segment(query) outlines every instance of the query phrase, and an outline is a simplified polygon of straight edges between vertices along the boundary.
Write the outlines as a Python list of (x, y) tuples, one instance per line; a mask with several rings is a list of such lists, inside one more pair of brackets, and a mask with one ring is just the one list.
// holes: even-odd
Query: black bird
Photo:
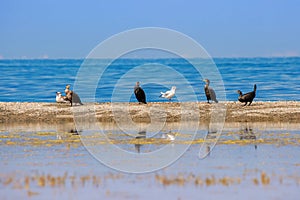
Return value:
[(144, 90), (139, 86), (139, 82), (136, 82), (136, 84), (134, 88), (134, 92), (135, 96), (139, 103), (142, 103), (147, 104), (146, 101), (146, 96)]
[(257, 87), (255, 83), (254, 85), (254, 90), (251, 92), (247, 93), (243, 95), (241, 91), (239, 89), (237, 92), (239, 95), (238, 100), (241, 102), (245, 102), (244, 106), (246, 106), (248, 102), (251, 102), (247, 105), (250, 106), (252, 102), (256, 95), (256, 91)]
[(83, 105), (80, 99), (80, 98), (77, 93), (76, 93), (71, 90), (70, 89), (70, 85), (67, 85), (65, 91), (66, 95), (65, 100), (69, 101), (71, 104), (71, 108), (74, 102), (74, 104), (78, 104)]
[(206, 84), (204, 87), (205, 94), (207, 99), (207, 103), (211, 103), (208, 101), (211, 100), (217, 103), (218, 103), (218, 99), (217, 101), (216, 96), (214, 89), (209, 86), (210, 82), (208, 79), (205, 79), (203, 80)]

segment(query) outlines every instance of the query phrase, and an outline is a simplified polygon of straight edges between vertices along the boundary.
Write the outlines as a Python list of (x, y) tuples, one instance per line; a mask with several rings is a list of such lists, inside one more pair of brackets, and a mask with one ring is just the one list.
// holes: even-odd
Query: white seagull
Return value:
[(172, 86), (171, 90), (164, 92), (166, 93), (161, 92), (160, 98), (161, 97), (171, 100), (171, 99), (175, 94), (176, 86)]
[(67, 101), (65, 96), (62, 96), (61, 92), (56, 92), (56, 102), (59, 103), (66, 103), (69, 101)]

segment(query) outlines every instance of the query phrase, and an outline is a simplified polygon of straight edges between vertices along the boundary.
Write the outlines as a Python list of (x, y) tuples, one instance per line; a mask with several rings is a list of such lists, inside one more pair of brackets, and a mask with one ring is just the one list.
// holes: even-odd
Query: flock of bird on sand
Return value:
[[(65, 103), (70, 102), (71, 106), (76, 105), (83, 105), (78, 94), (71, 90), (70, 89), (70, 85), (66, 85), (65, 92), (66, 96), (62, 96), (61, 92), (56, 92), (56, 102), (59, 103)], [(239, 90), (236, 92), (239, 94), (238, 101), (245, 103), (244, 106), (248, 105), (249, 107), (256, 95), (256, 91), (257, 87), (255, 83), (254, 86), (254, 90), (245, 94), (244, 94)], [(218, 101), (216, 97), (216, 94), (212, 87), (209, 86), (210, 82), (208, 79), (206, 79), (202, 80), (206, 83), (204, 87), (204, 91), (207, 99), (207, 103), (211, 103), (209, 102), (212, 101), (216, 103), (218, 103)], [(147, 104), (146, 99), (146, 95), (144, 91), (140, 86), (140, 82), (136, 82), (136, 84), (134, 88), (134, 92), (135, 96), (139, 103)], [(171, 90), (165, 92), (161, 92), (160, 97), (170, 100), (175, 96), (176, 86), (172, 86)]]
[(65, 103), (70, 102), (71, 106), (71, 107), (76, 104), (83, 105), (80, 99), (80, 98), (77, 93), (76, 93), (71, 90), (70, 89), (70, 85), (66, 85), (65, 92), (66, 96), (62, 96), (61, 92), (56, 92), (56, 102), (59, 103)]

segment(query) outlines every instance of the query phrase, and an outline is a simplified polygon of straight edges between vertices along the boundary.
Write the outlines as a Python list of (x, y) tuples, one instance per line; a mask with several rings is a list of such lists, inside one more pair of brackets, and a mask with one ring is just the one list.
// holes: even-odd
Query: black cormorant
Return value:
[(243, 102), (245, 102), (244, 106), (246, 106), (248, 102), (251, 102), (247, 105), (250, 106), (252, 102), (256, 95), (256, 91), (257, 87), (255, 83), (254, 85), (254, 90), (251, 92), (247, 93), (243, 95), (241, 91), (239, 90), (236, 92), (239, 94), (238, 101)]
[(139, 103), (142, 103), (147, 104), (146, 101), (146, 96), (144, 90), (139, 86), (139, 82), (136, 82), (136, 84), (134, 88), (134, 92), (135, 96)]

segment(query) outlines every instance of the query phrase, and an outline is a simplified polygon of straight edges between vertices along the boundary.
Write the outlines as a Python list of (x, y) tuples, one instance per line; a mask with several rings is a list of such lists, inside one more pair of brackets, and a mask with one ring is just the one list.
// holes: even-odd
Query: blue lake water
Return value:
[[(214, 77), (203, 77), (188, 61), (181, 59), (119, 59), (109, 65), (102, 75), (93, 72), (103, 60), (97, 60), (90, 63), (89, 73), (83, 78), (86, 80), (94, 80), (95, 89), (94, 93), (96, 102), (122, 102), (135, 101), (133, 94), (133, 88), (136, 81), (140, 81), (142, 86), (146, 93), (148, 102), (167, 101), (164, 99), (159, 98), (160, 91), (165, 91), (173, 85), (177, 87), (176, 96), (173, 101), (185, 101), (194, 100), (195, 94), (198, 101), (206, 101), (205, 95), (203, 90), (204, 84), (201, 79), (208, 78), (211, 80), (211, 85), (216, 91), (219, 100), (223, 100), (236, 101), (238, 96), (235, 90), (240, 90), (245, 93), (253, 90), (253, 85), (257, 84), (258, 88), (257, 92), (256, 101), (269, 101), (300, 100), (300, 57), (291, 57), (287, 58), (217, 58), (213, 59), (220, 73), (222, 81), (214, 80)], [(66, 84), (71, 84), (72, 89), (78, 76), (77, 74), (84, 60), (80, 59), (44, 59), (40, 60), (0, 60), (0, 102), (55, 102), (55, 92), (59, 91), (63, 92)], [(81, 90), (76, 90), (84, 102), (92, 100)], [(222, 90), (218, 90), (224, 82), (225, 94), (221, 94)], [(91, 87), (91, 81), (86, 86), (87, 88)], [(205, 70), (210, 70), (206, 65)], [(192, 95), (191, 89), (195, 92)], [(200, 67), (202, 64), (199, 59)]]

